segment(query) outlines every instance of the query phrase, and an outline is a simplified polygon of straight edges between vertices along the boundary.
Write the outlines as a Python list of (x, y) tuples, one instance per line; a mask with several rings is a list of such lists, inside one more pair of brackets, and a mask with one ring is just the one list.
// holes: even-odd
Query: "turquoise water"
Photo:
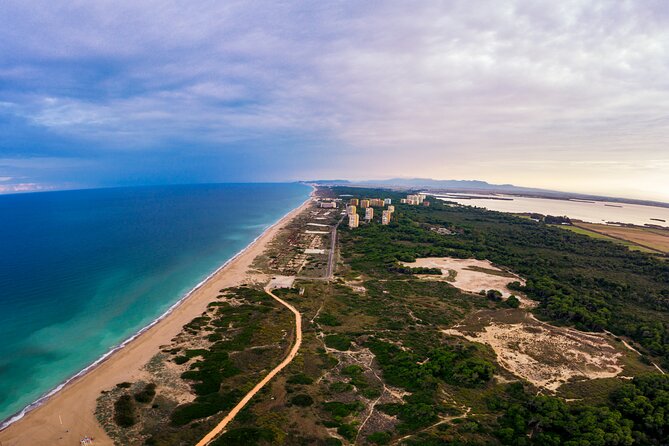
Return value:
[(0, 196), (0, 420), (10, 417), (101, 357), (105, 353), (160, 316), (192, 288), (247, 245), (265, 229), (307, 198), (311, 189), (304, 185), (292, 184), (228, 184), (121, 188)]

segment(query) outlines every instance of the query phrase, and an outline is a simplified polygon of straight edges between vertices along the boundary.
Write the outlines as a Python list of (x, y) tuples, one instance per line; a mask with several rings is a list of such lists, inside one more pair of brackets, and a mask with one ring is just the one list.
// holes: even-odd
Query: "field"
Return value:
[(650, 228), (632, 227), (608, 225), (596, 224), (579, 222), (575, 224), (577, 228), (592, 232), (618, 240), (630, 242), (634, 245), (638, 246), (641, 251), (644, 247), (647, 251), (658, 251), (664, 253), (669, 253), (669, 230)]

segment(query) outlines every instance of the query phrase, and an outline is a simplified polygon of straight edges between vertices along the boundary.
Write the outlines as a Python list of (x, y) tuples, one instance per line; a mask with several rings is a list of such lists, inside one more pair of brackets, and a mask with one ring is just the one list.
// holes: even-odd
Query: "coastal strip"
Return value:
[(99, 425), (94, 415), (96, 400), (101, 391), (123, 381), (132, 381), (149, 358), (159, 350), (160, 346), (168, 342), (181, 330), (182, 326), (201, 313), (219, 289), (245, 284), (249, 267), (255, 258), (263, 252), (276, 233), (307, 207), (312, 199), (311, 197), (270, 226), (247, 246), (192, 289), (162, 315), (131, 337), (112, 349), (95, 362), (6, 421), (0, 431), (0, 441), (3, 446), (46, 444), (75, 444), (84, 436), (94, 437), (96, 445), (112, 445), (113, 443)]

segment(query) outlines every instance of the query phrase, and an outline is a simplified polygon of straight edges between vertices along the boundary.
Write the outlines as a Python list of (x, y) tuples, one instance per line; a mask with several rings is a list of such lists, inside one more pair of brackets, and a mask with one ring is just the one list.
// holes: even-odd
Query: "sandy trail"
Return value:
[(225, 417), (220, 423), (201, 440), (195, 446), (206, 446), (216, 438), (255, 395), (295, 358), (298, 352), (302, 342), (302, 324), (301, 315), (296, 308), (274, 294), (268, 286), (264, 291), (274, 299), (287, 308), (295, 315), (295, 342), (286, 358), (276, 367), (271, 371), (246, 394), (242, 399)]
[(39, 407), (29, 413), (23, 418), (0, 432), (0, 442), (1, 446), (76, 445), (85, 436), (93, 436), (95, 445), (113, 446), (113, 442), (106, 434), (95, 417), (96, 402), (101, 392), (125, 381), (136, 381), (142, 375), (142, 369), (148, 360), (181, 331), (183, 326), (202, 313), (221, 289), (259, 280), (258, 274), (249, 274), (249, 270), (254, 259), (263, 253), (273, 237), (296, 216), (309, 206), (310, 198), (267, 230), (242, 253), (203, 284), (166, 317), (85, 375), (73, 381)]

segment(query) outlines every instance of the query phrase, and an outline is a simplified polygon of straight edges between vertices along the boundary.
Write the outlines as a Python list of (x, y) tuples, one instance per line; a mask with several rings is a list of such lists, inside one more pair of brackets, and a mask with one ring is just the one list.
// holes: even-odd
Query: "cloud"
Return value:
[[(0, 121), (11, 121), (11, 131), (23, 137), (0, 141), (4, 156), (71, 157), (110, 161), (117, 153), (133, 152), (139, 160), (154, 152), (173, 160), (196, 159), (247, 166), (270, 159), (281, 160), (285, 177), (312, 177), (314, 172), (335, 176), (392, 176), (396, 174), (473, 177), (569, 190), (559, 170), (597, 174), (578, 188), (617, 183), (616, 170), (629, 171), (629, 184), (648, 167), (669, 178), (669, 168), (664, 162), (669, 134), (669, 9), (663, 1), (634, 2), (582, 1), (546, 2), (514, 1), (339, 2), (199, 1), (116, 1), (56, 3), (28, 0), (6, 2), (0, 13), (0, 20), (10, 25), (0, 29)], [(247, 179), (260, 179), (277, 173), (257, 170), (245, 172)], [(127, 164), (119, 164), (116, 175), (121, 179)], [(116, 174), (105, 167), (106, 182)]]

